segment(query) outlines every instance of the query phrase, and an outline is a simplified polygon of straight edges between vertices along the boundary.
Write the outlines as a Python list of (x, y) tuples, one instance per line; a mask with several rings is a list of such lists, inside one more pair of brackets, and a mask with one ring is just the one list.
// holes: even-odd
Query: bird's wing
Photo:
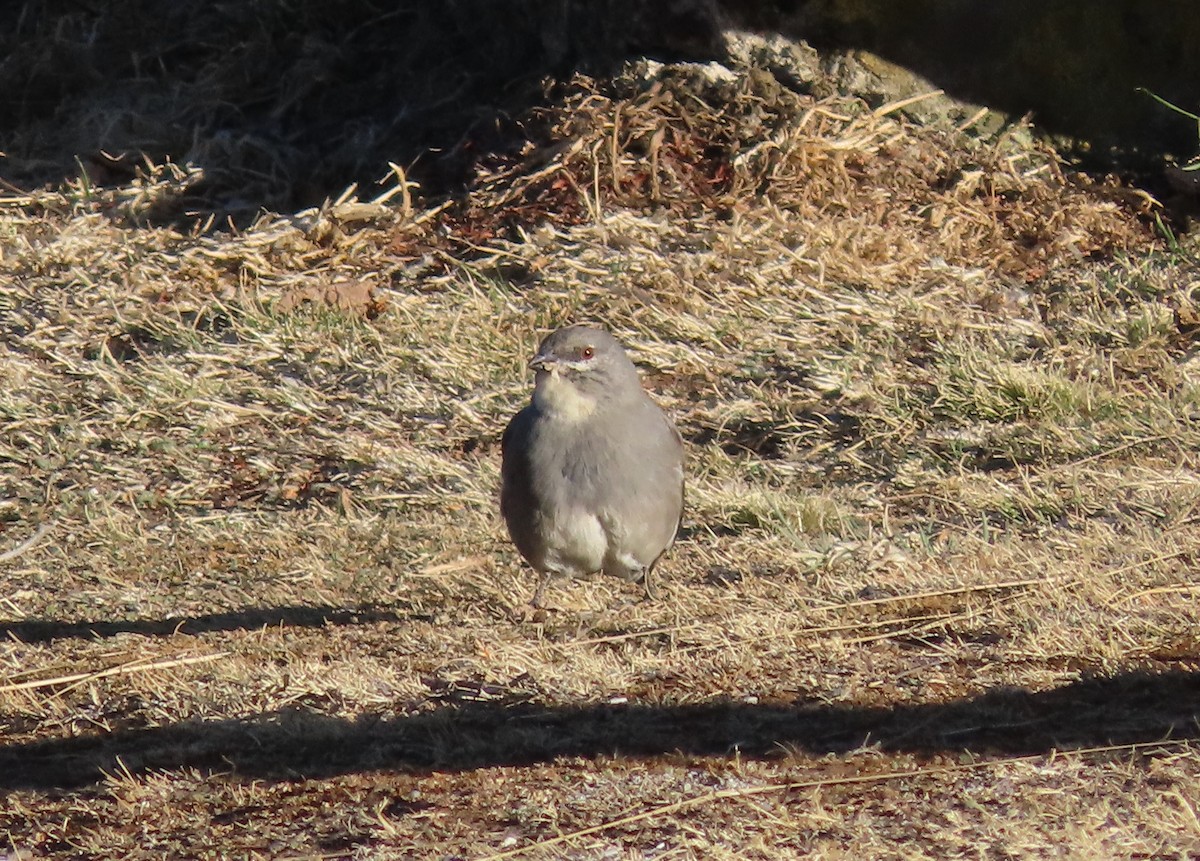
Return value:
[[(648, 396), (627, 419), (627, 452), (633, 455), (632, 470), (622, 475), (623, 483), (619, 506), (612, 521), (624, 537), (620, 541), (646, 568), (651, 568), (673, 542), (681, 522), (683, 503), (683, 449), (681, 437), (671, 421)], [(628, 433), (635, 428), (642, 428), (641, 433)]]
[(686, 502), (686, 488), (684, 466), (685, 450), (682, 437), (677, 427), (665, 412), (658, 408), (663, 422), (666, 424), (675, 442), (678, 453), (677, 466), (677, 474), (679, 509), (671, 539), (661, 553), (652, 561), (648, 569), (652, 570), (664, 553), (673, 545), (683, 521), (683, 514)]
[(531, 404), (518, 412), (508, 424), (502, 436), (501, 444), (502, 452), (500, 507), (511, 537), (521, 554), (531, 562), (538, 555), (537, 540), (534, 516), (538, 506), (531, 474), (528, 454), (533, 428), (537, 418), (535, 409)]

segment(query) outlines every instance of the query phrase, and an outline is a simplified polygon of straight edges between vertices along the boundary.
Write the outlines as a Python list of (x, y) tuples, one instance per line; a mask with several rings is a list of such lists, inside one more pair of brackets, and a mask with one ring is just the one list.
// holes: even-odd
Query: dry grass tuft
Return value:
[[(469, 196), (436, 206), (415, 195), (399, 169), (390, 188), (226, 233), (166, 226), (147, 214), (191, 182), (189, 169), (162, 163), (117, 188), (74, 187), (0, 199), (0, 463), (0, 632), (0, 784), (9, 794), (1, 819), (13, 857), (635, 857), (688, 858), (1047, 856), (1174, 857), (1200, 852), (1195, 552), (1200, 537), (1196, 343), (1178, 315), (1199, 286), (1193, 248), (1164, 249), (1120, 188), (1084, 183), (1015, 130), (988, 141), (910, 124), (899, 111), (792, 94), (759, 70), (706, 78), (703, 69), (641, 63), (609, 85), (581, 78), (553, 89), (548, 105), (513, 122), (510, 155), (479, 164)], [(529, 392), (523, 363), (546, 328), (577, 319), (603, 320), (631, 347), (650, 387), (675, 416), (689, 444), (690, 499), (684, 537), (663, 566), (665, 600), (639, 603), (634, 588), (603, 577), (555, 587), (546, 619), (523, 612), (534, 581), (505, 540), (496, 510), (499, 432)]]

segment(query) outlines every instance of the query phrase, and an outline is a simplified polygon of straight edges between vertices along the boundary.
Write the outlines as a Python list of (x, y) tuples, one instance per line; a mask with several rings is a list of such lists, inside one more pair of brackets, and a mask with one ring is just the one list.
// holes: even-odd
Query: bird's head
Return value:
[(617, 340), (604, 330), (583, 325), (574, 325), (557, 330), (543, 341), (529, 366), (535, 370), (534, 402), (553, 412), (588, 415), (598, 402), (622, 398), (641, 393), (641, 384), (634, 366)]

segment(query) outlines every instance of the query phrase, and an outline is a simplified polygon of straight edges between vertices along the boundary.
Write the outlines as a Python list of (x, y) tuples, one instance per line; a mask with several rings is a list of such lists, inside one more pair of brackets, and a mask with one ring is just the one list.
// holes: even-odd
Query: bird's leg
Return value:
[(643, 569), (641, 580), (645, 590), (646, 597), (652, 600), (657, 600), (661, 597), (661, 593), (657, 587), (653, 574), (653, 566), (649, 566)]
[(542, 601), (546, 589), (551, 578), (551, 572), (539, 572), (539, 581), (532, 598), (530, 602), (532, 606), (537, 609), (542, 609), (543, 606)]

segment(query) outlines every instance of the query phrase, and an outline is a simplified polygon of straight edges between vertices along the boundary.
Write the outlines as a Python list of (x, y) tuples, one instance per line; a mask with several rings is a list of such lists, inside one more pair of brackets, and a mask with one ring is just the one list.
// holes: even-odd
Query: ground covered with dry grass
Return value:
[[(1195, 565), (1200, 539), (1200, 380), (1195, 243), (1162, 239), (1153, 201), (1117, 183), (1075, 176), (1017, 126), (992, 137), (912, 124), (899, 107), (793, 94), (760, 70), (724, 73), (641, 63), (611, 84), (579, 79), (549, 91), (547, 105), (512, 123), (524, 139), (476, 164), (471, 194), (449, 203), (425, 202), (399, 171), (385, 191), (358, 191), (298, 216), (266, 215), (237, 233), (155, 217), (195, 179), (185, 168), (146, 164), (128, 184), (9, 195), (0, 202), (0, 551), (0, 788), (0, 825), (10, 858), (1159, 858), (1200, 857), (1200, 677)], [(498, 437), (530, 389), (524, 363), (545, 331), (568, 321), (601, 321), (622, 339), (688, 442), (689, 504), (682, 539), (661, 566), (663, 599), (642, 601), (637, 587), (601, 577), (552, 586), (545, 614), (528, 610), (534, 579), (507, 542), (497, 513)]]

